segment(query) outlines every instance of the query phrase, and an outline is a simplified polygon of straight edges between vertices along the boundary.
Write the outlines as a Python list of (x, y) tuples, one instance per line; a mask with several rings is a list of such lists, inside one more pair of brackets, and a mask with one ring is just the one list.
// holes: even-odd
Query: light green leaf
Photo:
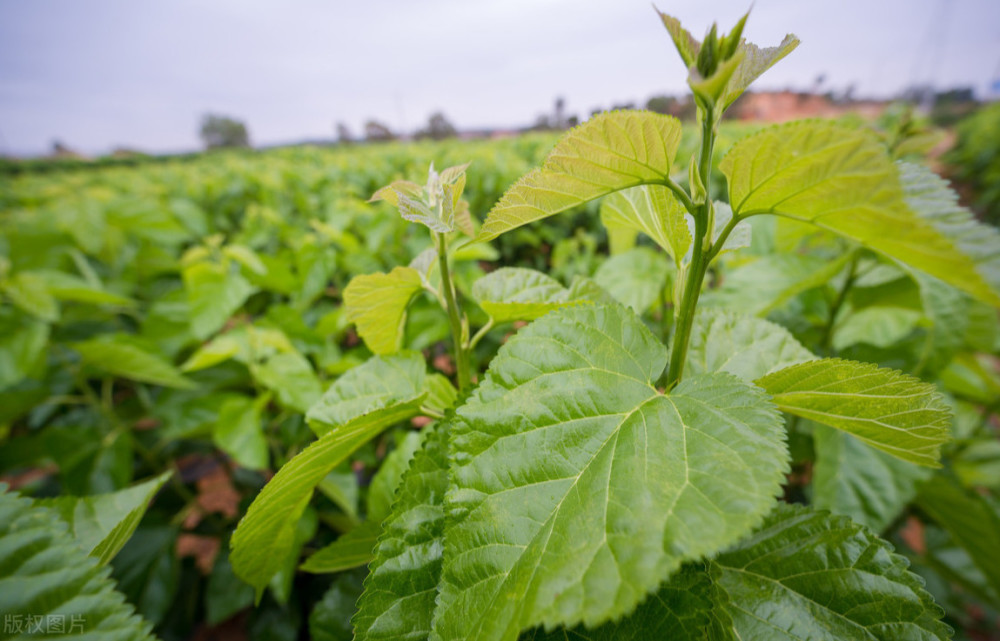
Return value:
[(908, 375), (872, 364), (836, 359), (822, 359), (788, 367), (759, 379), (756, 383), (773, 396), (773, 401), (783, 411), (848, 432), (865, 442), (903, 460), (932, 467), (939, 467), (940, 446), (949, 439), (950, 412), (937, 388)]
[(728, 372), (747, 382), (752, 382), (768, 374), (788, 366), (813, 360), (815, 356), (798, 342), (784, 327), (759, 318), (744, 316), (730, 312), (707, 309), (698, 312), (693, 325), (685, 366), (686, 375), (720, 372)]
[(423, 406), (442, 414), (447, 410), (452, 408), (457, 401), (458, 395), (458, 391), (448, 378), (438, 373), (433, 373), (426, 376), (425, 384), (428, 393), (423, 403)]
[(41, 276), (32, 272), (18, 272), (0, 284), (0, 290), (17, 306), (28, 313), (46, 322), (56, 322), (59, 317), (59, 308), (58, 303), (48, 290), (46, 280)]
[(190, 372), (205, 369), (241, 355), (245, 348), (245, 333), (231, 332), (217, 336), (197, 349), (181, 366), (181, 371)]
[[(752, 240), (752, 227), (748, 221), (742, 221), (735, 224), (719, 250), (717, 256), (743, 248), (750, 247)], [(711, 239), (714, 244), (728, 224), (732, 221), (733, 213), (729, 204), (716, 200), (713, 205), (715, 216)]]
[(333, 384), (318, 402), (309, 409), (306, 418), (314, 432), (321, 436), (337, 426), (348, 426), (358, 422), (378, 424), (380, 429), (418, 415), (421, 402), (426, 398), (426, 365), (420, 354), (413, 352), (403, 352), (398, 355), (373, 357), (363, 364), (348, 371)]
[(338, 572), (368, 564), (374, 558), (373, 551), (377, 540), (382, 531), (381, 522), (376, 520), (367, 520), (352, 530), (310, 556), (306, 561), (299, 566), (300, 570), (307, 572), (321, 574)]
[(731, 69), (720, 70), (711, 78), (705, 79), (697, 72), (696, 61), (703, 45), (684, 28), (677, 19), (657, 10), (690, 74), (688, 81), (693, 88), (707, 84), (718, 85), (712, 93), (718, 95), (719, 107), (718, 116), (736, 100), (753, 82), (772, 66), (796, 48), (800, 42), (794, 35), (788, 34), (777, 47), (762, 48), (741, 39), (730, 61)]
[(918, 310), (876, 306), (863, 308), (850, 314), (837, 325), (832, 343), (834, 349), (840, 351), (857, 344), (862, 343), (884, 348), (892, 347), (910, 334), (917, 327), (922, 315)]
[(261, 363), (252, 363), (250, 367), (251, 376), (261, 385), (275, 392), (279, 403), (298, 412), (306, 412), (321, 397), (322, 388), (310, 361), (297, 351), (277, 353)]
[(267, 275), (268, 269), (256, 252), (246, 246), (235, 244), (225, 246), (222, 250), (223, 254), (229, 258), (234, 260), (250, 271), (258, 275)]
[[(15, 621), (24, 621), (26, 617), (41, 617), (42, 623), (60, 618), (79, 638), (108, 639), (153, 640), (151, 626), (135, 614), (133, 608), (115, 588), (115, 583), (108, 577), (109, 569), (101, 566), (97, 558), (87, 555), (67, 531), (67, 525), (51, 510), (34, 507), (29, 500), (7, 492), (7, 485), (0, 485), (0, 566), (0, 608), (7, 626), (13, 626)], [(4, 638), (26, 639), (37, 637), (31, 633), (20, 635), (5, 627)]]
[(737, 49), (737, 54), (743, 54), (738, 65), (726, 84), (725, 92), (722, 97), (722, 110), (726, 109), (759, 77), (777, 62), (786, 56), (800, 44), (799, 38), (791, 34), (787, 34), (778, 46), (762, 48), (752, 43), (742, 41)]
[(848, 638), (880, 641), (947, 640), (952, 630), (939, 620), (943, 611), (933, 603), (920, 578), (907, 571), (908, 561), (893, 552), (890, 545), (850, 519), (781, 503), (759, 530), (711, 562), (713, 578), (729, 598), (722, 607), (731, 617), (736, 638), (776, 641), (840, 641)]
[(622, 253), (635, 245), (635, 235), (641, 232), (653, 240), (671, 256), (678, 268), (691, 245), (691, 233), (685, 218), (686, 210), (666, 186), (659, 185), (646, 185), (612, 193), (602, 201), (600, 211), (601, 221), (607, 229), (612, 247), (612, 254)]
[(673, 269), (665, 258), (648, 247), (638, 247), (624, 253), (612, 256), (599, 266), (593, 277), (594, 281), (617, 301), (629, 307), (639, 315), (647, 311), (663, 296)]
[(212, 430), (213, 439), (217, 446), (229, 455), (239, 465), (249, 469), (260, 470), (267, 469), (269, 465), (269, 454), (267, 442), (261, 424), (261, 412), (270, 400), (271, 395), (266, 393), (257, 399), (239, 396), (226, 400), (220, 408), (217, 420)]
[(379, 538), (354, 620), (357, 641), (423, 641), (428, 638), (441, 570), (445, 523), (444, 496), (449, 484), (448, 444), (451, 425), (446, 420), (434, 424), (404, 475), (389, 517), (384, 523), (384, 534)]
[[(949, 188), (947, 182), (925, 167), (915, 164), (899, 162), (898, 166), (906, 202), (922, 221), (926, 222), (950, 241), (955, 248), (973, 261), (977, 272), (990, 288), (990, 293), (981, 295), (924, 268), (928, 272), (977, 297), (996, 306), (1000, 289), (1000, 232), (993, 226), (978, 222), (972, 212), (958, 205), (958, 195)], [(920, 270), (922, 265), (913, 265)]]
[(107, 335), (99, 339), (70, 344), (72, 348), (80, 353), (85, 363), (113, 375), (137, 381), (182, 389), (192, 389), (196, 386), (191, 380), (185, 377), (172, 365), (157, 355), (130, 343), (117, 341), (114, 335)]
[(996, 502), (960, 486), (952, 479), (939, 473), (921, 487), (917, 500), (919, 507), (943, 528), (949, 532), (954, 540), (966, 551), (975, 565), (983, 574), (995, 593), (1000, 594), (1000, 507)]
[(191, 332), (199, 339), (206, 339), (224, 326), (232, 314), (241, 308), (243, 304), (256, 290), (249, 282), (238, 273), (230, 273), (224, 266), (207, 262), (202, 262), (186, 267), (182, 273), (190, 311)]
[(540, 168), (528, 173), (506, 192), (489, 214), (480, 232), (478, 240), (490, 240), (511, 229), (561, 212), (583, 203), (619, 190), (645, 184), (661, 184), (668, 179), (680, 139), (681, 127), (675, 118), (646, 112), (621, 111), (599, 114), (563, 136)]
[(145, 513), (150, 502), (172, 473), (168, 471), (148, 481), (117, 492), (82, 497), (64, 496), (33, 501), (35, 506), (53, 509), (67, 525), (81, 548), (89, 555), (97, 558), (102, 566), (109, 562), (132, 535)]
[(484, 311), (497, 323), (519, 320), (532, 321), (553, 310), (578, 303), (569, 299), (568, 292), (560, 283), (546, 274), (532, 269), (509, 267), (504, 267), (489, 273), (476, 281), (473, 285), (472, 294)]
[(93, 284), (82, 278), (56, 270), (40, 270), (33, 272), (43, 279), (48, 292), (57, 300), (101, 305), (102, 304), (126, 307), (132, 307), (136, 304), (134, 300), (105, 290), (99, 284)]
[(446, 502), (449, 517), (444, 570), (434, 628), (440, 639), (515, 639), (521, 630), (540, 625), (596, 625), (629, 613), (685, 561), (712, 554), (748, 533), (773, 505), (788, 462), (779, 416), (761, 390), (723, 373), (686, 379), (666, 396), (653, 387), (667, 362), (666, 350), (634, 314), (622, 307), (584, 307), (559, 310), (526, 327), (502, 347), (482, 384), (459, 410), (452, 437), (452, 483)]
[(701, 48), (701, 43), (697, 40), (682, 26), (677, 18), (661, 12), (657, 11), (665, 27), (668, 31), (686, 67), (694, 66)]
[(737, 217), (768, 213), (812, 223), (926, 272), (986, 301), (1000, 305), (1000, 296), (980, 274), (975, 260), (963, 253), (959, 245), (925, 216), (918, 215), (907, 205), (896, 166), (891, 162), (883, 145), (869, 132), (816, 121), (805, 121), (769, 128), (736, 143), (719, 165), (729, 180), (730, 201)]
[(916, 496), (918, 483), (931, 475), (931, 470), (896, 458), (876, 449), (847, 433), (817, 424), (812, 426), (816, 460), (813, 469), (813, 506), (818, 509), (828, 510), (836, 514), (847, 516), (877, 532), (884, 531)]
[(357, 325), (358, 332), (372, 352), (379, 354), (390, 354), (399, 351), (404, 333), (406, 310), (412, 298), (424, 288), (419, 271), (410, 267), (396, 267), (389, 274), (379, 273), (355, 276), (344, 290), (344, 302), (349, 320)]

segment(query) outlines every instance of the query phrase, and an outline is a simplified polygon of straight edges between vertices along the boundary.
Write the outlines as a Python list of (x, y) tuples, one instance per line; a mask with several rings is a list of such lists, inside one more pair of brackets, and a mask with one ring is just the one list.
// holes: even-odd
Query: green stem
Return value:
[(713, 111), (708, 108), (702, 121), (702, 136), (699, 167), (700, 178), (705, 188), (705, 201), (699, 204), (693, 214), (695, 226), (692, 250), (692, 258), (679, 307), (676, 311), (675, 330), (665, 385), (667, 390), (674, 388), (682, 377), (694, 318), (703, 283), (712, 254), (710, 222), (713, 214), (710, 193), (711, 162), (715, 136)]
[(491, 316), (487, 323), (480, 328), (472, 338), (469, 343), (469, 351), (473, 351), (480, 341), (494, 326), (494, 320)]
[(668, 177), (663, 182), (664, 186), (668, 187), (690, 214), (695, 215), (698, 208), (684, 190), (672, 180)]
[(826, 356), (830, 356), (832, 349), (832, 343), (837, 318), (856, 279), (856, 271), (858, 260), (858, 254), (855, 252), (849, 264), (849, 270), (846, 278), (844, 284), (839, 291), (836, 298), (831, 307), (827, 323), (824, 328), (820, 344), (821, 352)]
[(461, 318), (448, 263), (447, 240), (445, 234), (435, 234), (438, 250), (439, 267), (441, 272), (442, 284), (453, 340), (459, 391), (464, 391), (471, 385), (471, 377)]

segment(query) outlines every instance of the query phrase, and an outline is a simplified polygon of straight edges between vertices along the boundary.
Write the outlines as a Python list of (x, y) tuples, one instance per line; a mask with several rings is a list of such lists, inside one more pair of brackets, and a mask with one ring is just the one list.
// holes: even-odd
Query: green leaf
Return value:
[(49, 325), (41, 321), (17, 314), (13, 318), (0, 316), (0, 389), (14, 385), (26, 378), (43, 362), (50, 333)]
[(136, 533), (113, 560), (114, 574), (120, 589), (143, 617), (155, 625), (162, 621), (173, 604), (179, 587), (180, 571), (180, 561), (176, 555), (177, 529), (168, 526), (148, 527), (144, 526), (137, 529)]
[(379, 538), (354, 620), (357, 641), (422, 641), (428, 638), (440, 578), (445, 525), (444, 496), (449, 484), (448, 444), (451, 424), (446, 420), (434, 424), (404, 475), (390, 514), (383, 525), (383, 535)]
[(236, 574), (256, 589), (258, 598), (274, 576), (281, 570), (289, 553), (296, 545), (296, 529), (318, 483), (341, 462), (385, 427), (382, 423), (361, 418), (329, 431), (285, 464), (256, 497), (234, 533), (231, 542), (231, 563)]
[(711, 562), (714, 579), (729, 598), (722, 607), (731, 617), (736, 638), (745, 639), (832, 641), (859, 639), (884, 641), (943, 640), (950, 638), (951, 629), (939, 620), (943, 612), (935, 605), (919, 577), (907, 571), (908, 561), (893, 552), (890, 545), (850, 519), (781, 503), (759, 530)]
[(814, 224), (924, 271), (986, 301), (1000, 305), (1000, 296), (981, 275), (975, 259), (963, 253), (956, 240), (942, 231), (944, 226), (914, 212), (906, 203), (897, 168), (890, 160), (883, 145), (869, 132), (816, 121), (805, 121), (769, 128), (736, 143), (719, 165), (729, 181), (729, 196), (736, 216), (741, 218), (757, 214), (770, 213)]
[(949, 439), (950, 412), (936, 387), (894, 370), (879, 367), (873, 364), (835, 359), (822, 359), (788, 367), (759, 379), (756, 383), (773, 396), (774, 402), (782, 411), (848, 432), (872, 446), (903, 460), (932, 467), (939, 467), (940, 446)]
[(339, 572), (368, 564), (373, 558), (373, 550), (377, 540), (382, 531), (381, 522), (376, 520), (368, 520), (340, 537), (336, 540), (313, 554), (303, 563), (298, 568), (303, 571), (318, 574)]
[(728, 372), (747, 382), (752, 382), (766, 375), (786, 367), (816, 359), (814, 355), (800, 344), (784, 327), (763, 319), (741, 315), (730, 312), (707, 309), (698, 312), (693, 325), (685, 366), (686, 375), (719, 372)]
[(0, 290), (17, 306), (28, 313), (46, 322), (56, 322), (59, 317), (59, 308), (58, 303), (48, 290), (46, 280), (40, 275), (30, 272), (20, 272), (0, 283)]
[(344, 302), (348, 319), (357, 325), (358, 334), (363, 338), (367, 346), (376, 354), (391, 354), (400, 350), (406, 319), (406, 310), (412, 298), (424, 288), (419, 271), (410, 267), (397, 267), (388, 274), (379, 273), (357, 276), (353, 278), (344, 291)]
[(322, 396), (322, 387), (310, 361), (299, 352), (293, 351), (275, 354), (261, 363), (252, 363), (249, 368), (253, 378), (261, 385), (275, 392), (279, 403), (298, 412), (306, 412)]
[(168, 471), (148, 481), (117, 492), (83, 497), (67, 496), (36, 500), (33, 505), (54, 510), (69, 527), (71, 532), (82, 549), (91, 556), (97, 557), (102, 566), (112, 559), (130, 538), (144, 515), (150, 502), (172, 473)]
[(317, 484), (358, 448), (388, 426), (416, 415), (426, 392), (423, 388), (426, 365), (417, 353), (405, 353), (388, 357), (375, 357), (341, 377), (309, 412), (307, 419), (320, 438), (283, 466), (255, 499), (233, 535), (231, 561), (236, 574), (255, 587), (259, 596), (273, 576), (281, 569), (283, 561), (295, 543), (295, 528), (308, 503)]
[(398, 444), (385, 458), (382, 462), (377, 473), (373, 476), (369, 485), (367, 500), (367, 518), (380, 524), (389, 515), (392, 504), (403, 475), (409, 467), (412, 458), (420, 446), (422, 432), (408, 431), (404, 436), (398, 439)]
[(207, 583), (205, 595), (206, 621), (210, 626), (215, 626), (230, 618), (237, 613), (253, 605), (254, 595), (253, 588), (242, 582), (233, 572), (229, 559), (228, 550), (224, 548), (219, 551), (217, 559)]
[(663, 256), (647, 247), (638, 247), (623, 253), (612, 256), (602, 263), (593, 276), (594, 282), (609, 293), (617, 301), (630, 308), (638, 314), (648, 311), (663, 296), (673, 269)]
[(532, 269), (523, 268), (503, 267), (487, 274), (473, 283), (472, 294), (484, 311), (497, 323), (519, 320), (534, 320), (553, 310), (579, 303), (570, 299), (568, 290), (557, 281), (546, 274)]
[(307, 572), (322, 573), (335, 572), (367, 564), (372, 559), (375, 544), (382, 532), (382, 522), (389, 514), (394, 497), (403, 475), (409, 467), (410, 461), (421, 442), (420, 433), (411, 431), (406, 433), (398, 445), (385, 459), (369, 485), (367, 520), (360, 525), (309, 557), (300, 569)]
[(362, 591), (361, 578), (350, 574), (346, 574), (338, 577), (315, 606), (309, 618), (309, 638), (313, 641), (351, 641), (354, 637), (350, 622), (351, 616), (355, 610), (355, 605)]
[(619, 190), (645, 184), (661, 184), (669, 178), (672, 164), (680, 141), (681, 127), (675, 118), (646, 112), (620, 111), (598, 114), (563, 136), (540, 168), (528, 173), (506, 192), (489, 214), (480, 232), (478, 241), (490, 240), (511, 229), (561, 212), (583, 203)]
[(984, 575), (995, 593), (1000, 594), (1000, 508), (995, 501), (963, 488), (952, 479), (939, 473), (921, 487), (917, 500), (919, 507), (931, 516), (939, 525), (950, 533), (952, 537), (968, 554), (975, 565)]
[(813, 469), (813, 506), (818, 509), (828, 510), (836, 514), (847, 516), (877, 532), (884, 531), (916, 496), (918, 483), (930, 476), (931, 470), (896, 458), (874, 448), (851, 435), (822, 425), (813, 425), (813, 435), (816, 459)]
[(356, 422), (375, 423), (383, 427), (411, 418), (419, 413), (419, 408), (426, 395), (426, 365), (421, 355), (415, 352), (403, 352), (390, 356), (375, 356), (361, 365), (350, 370), (338, 379), (315, 405), (308, 410), (307, 419), (312, 429), (320, 436), (339, 426), (349, 426)]
[(608, 623), (590, 630), (580, 625), (572, 630), (556, 629), (546, 633), (540, 627), (520, 635), (519, 641), (643, 641), (649, 640), (724, 641), (721, 637), (709, 636), (709, 631), (714, 621), (713, 607), (720, 598), (710, 576), (697, 563), (684, 567), (643, 603), (631, 614), (619, 621)]
[(204, 340), (222, 328), (230, 318), (256, 290), (249, 282), (238, 273), (231, 273), (224, 266), (207, 262), (203, 262), (186, 267), (182, 274), (189, 305), (191, 330), (197, 338)]
[(539, 625), (596, 625), (629, 613), (684, 562), (712, 554), (748, 533), (772, 507), (788, 462), (779, 415), (760, 390), (724, 373), (687, 378), (668, 395), (659, 394), (654, 385), (666, 365), (667, 352), (640, 320), (624, 307), (585, 307), (556, 311), (525, 328), (501, 348), (484, 381), (458, 413), (452, 439), (452, 484), (447, 497), (449, 520), (443, 578), (434, 627), (441, 639), (514, 639), (521, 630)]
[(261, 425), (261, 413), (272, 397), (266, 393), (257, 399), (239, 396), (226, 400), (219, 409), (218, 418), (212, 430), (213, 439), (217, 446), (229, 455), (237, 464), (248, 469), (261, 470), (267, 469), (269, 465), (269, 454), (267, 441)]
[(938, 274), (932, 274), (987, 302), (998, 305), (998, 293), (1000, 289), (1000, 232), (993, 226), (978, 222), (973, 213), (958, 204), (958, 195), (949, 188), (947, 182), (923, 166), (900, 162), (898, 166), (906, 202), (922, 221), (929, 223), (937, 231), (949, 240), (955, 248), (973, 261), (976, 271), (990, 288), (990, 292), (980, 294), (942, 277)]
[(691, 233), (685, 218), (686, 210), (667, 187), (659, 185), (644, 185), (611, 194), (602, 201), (600, 211), (601, 221), (608, 230), (613, 255), (634, 247), (636, 234), (642, 233), (649, 237), (670, 255), (678, 267), (691, 246)]
[(51, 510), (32, 506), (31, 501), (8, 492), (6, 485), (0, 485), (0, 608), (4, 618), (4, 638), (34, 638), (34, 625), (22, 629), (28, 633), (21, 637), (13, 626), (29, 617), (55, 638), (60, 632), (51, 626), (61, 620), (66, 631), (97, 639), (153, 639), (150, 630), (151, 626), (136, 615), (108, 577), (109, 571), (92, 556), (87, 555), (67, 531), (67, 525)]
[(705, 292), (704, 304), (737, 309), (744, 313), (764, 316), (777, 309), (799, 294), (817, 287), (825, 286), (844, 269), (851, 257), (849, 252), (832, 261), (818, 256), (789, 253), (780, 253), (766, 256), (724, 271), (721, 287)]
[(185, 377), (172, 365), (156, 354), (145, 350), (134, 344), (116, 341), (114, 335), (106, 335), (98, 339), (71, 344), (72, 348), (80, 353), (84, 362), (112, 375), (141, 382), (181, 389), (192, 389), (196, 386), (191, 380)]

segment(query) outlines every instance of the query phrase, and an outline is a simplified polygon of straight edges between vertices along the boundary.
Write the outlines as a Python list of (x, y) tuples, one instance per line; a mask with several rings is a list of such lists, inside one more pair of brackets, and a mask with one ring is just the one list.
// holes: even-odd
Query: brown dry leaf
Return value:
[(922, 555), (926, 553), (926, 544), (924, 534), (924, 527), (923, 523), (913, 516), (909, 516), (906, 521), (904, 526), (900, 529), (900, 536), (907, 545), (917, 554)]
[(455, 366), (453, 361), (449, 355), (445, 354), (440, 354), (442, 355), (435, 356), (432, 362), (433, 367), (437, 370), (449, 376), (455, 374)]
[(197, 568), (205, 575), (209, 575), (214, 567), (215, 560), (220, 548), (220, 540), (215, 537), (187, 533), (183, 533), (178, 536), (176, 547), (176, 554), (177, 558), (193, 557)]

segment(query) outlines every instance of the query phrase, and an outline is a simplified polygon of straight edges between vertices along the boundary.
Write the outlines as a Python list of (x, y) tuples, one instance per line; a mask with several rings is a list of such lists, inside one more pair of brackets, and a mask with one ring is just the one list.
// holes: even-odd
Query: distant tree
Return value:
[(442, 112), (436, 112), (431, 115), (425, 128), (420, 130), (416, 133), (415, 137), (419, 139), (428, 138), (435, 140), (440, 140), (453, 137), (457, 135), (457, 130)]
[(664, 95), (657, 95), (648, 99), (645, 106), (645, 109), (656, 113), (668, 115), (673, 113), (676, 103), (678, 102), (676, 98)]
[(374, 120), (368, 120), (364, 126), (364, 131), (365, 139), (370, 142), (384, 142), (394, 140), (396, 136), (387, 125)]
[(562, 96), (555, 99), (553, 118), (553, 126), (557, 129), (566, 129), (565, 106), (565, 100)]
[(354, 141), (352, 133), (345, 123), (339, 121), (336, 125), (337, 139), (340, 144), (348, 144)]
[(228, 147), (250, 147), (247, 127), (241, 122), (232, 118), (219, 115), (209, 114), (203, 117), (199, 135), (208, 149)]

